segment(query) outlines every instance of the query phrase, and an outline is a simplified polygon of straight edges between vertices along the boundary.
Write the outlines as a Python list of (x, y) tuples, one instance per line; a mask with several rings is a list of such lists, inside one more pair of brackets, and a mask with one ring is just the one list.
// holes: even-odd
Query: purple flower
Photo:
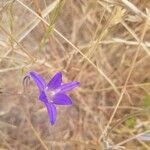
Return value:
[(79, 82), (72, 82), (64, 84), (62, 82), (62, 76), (61, 72), (59, 72), (56, 74), (54, 76), (48, 83), (47, 85), (45, 81), (40, 75), (39, 76), (36, 72), (32, 71), (30, 72), (29, 72), (27, 76), (31, 77), (33, 79), (39, 90), (39, 98), (45, 105), (47, 109), (51, 124), (53, 125), (55, 123), (56, 119), (57, 112), (56, 110), (56, 106), (54, 105), (72, 105), (72, 101), (71, 99), (66, 93), (74, 88), (79, 85)]

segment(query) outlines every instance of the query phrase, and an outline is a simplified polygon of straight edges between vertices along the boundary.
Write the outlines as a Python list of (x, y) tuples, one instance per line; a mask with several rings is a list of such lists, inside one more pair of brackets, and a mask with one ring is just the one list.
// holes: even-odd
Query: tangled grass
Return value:
[[(0, 0), (0, 16), (1, 20), (0, 25), (0, 149), (3, 150), (55, 150), (59, 149), (70, 150), (119, 150), (123, 149), (132, 150), (150, 150), (150, 145), (149, 141), (143, 141), (137, 137), (141, 135), (150, 132), (150, 59), (150, 0), (135, 0), (131, 1), (127, 0), (49, 0)], [(59, 108), (57, 120), (55, 126), (50, 125), (46, 110), (38, 100), (38, 93), (37, 89), (31, 81), (23, 88), (22, 79), (29, 70), (34, 70), (43, 76), (48, 81), (55, 73), (59, 71), (63, 72), (63, 81), (68, 82), (74, 80), (81, 82), (80, 87), (74, 92), (70, 93), (74, 100), (72, 107)]]

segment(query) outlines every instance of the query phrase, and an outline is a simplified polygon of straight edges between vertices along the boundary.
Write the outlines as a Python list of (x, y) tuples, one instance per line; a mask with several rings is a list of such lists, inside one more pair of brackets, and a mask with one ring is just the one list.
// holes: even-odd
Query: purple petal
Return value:
[(53, 99), (53, 103), (59, 105), (72, 105), (72, 103), (71, 98), (66, 95), (62, 93), (58, 93), (60, 94), (56, 94)]
[(41, 93), (44, 89), (46, 85), (46, 84), (43, 78), (35, 72), (31, 71), (32, 72), (29, 72), (30, 77), (32, 77), (32, 78), (38, 87), (40, 92)]
[(48, 101), (48, 100), (44, 91), (42, 91), (39, 97), (39, 99), (43, 102), (47, 103)]
[(62, 76), (61, 72), (58, 72), (58, 73), (54, 75), (54, 76), (47, 85), (48, 89), (54, 89), (58, 88), (61, 84), (62, 80)]
[(55, 104), (49, 103), (45, 103), (47, 108), (48, 113), (51, 125), (55, 125), (54, 124), (56, 120), (56, 114), (57, 116), (56, 107), (53, 105)]
[(69, 91), (78, 86), (79, 86), (80, 83), (78, 82), (69, 82), (71, 83), (67, 83), (60, 86), (60, 92), (63, 93)]

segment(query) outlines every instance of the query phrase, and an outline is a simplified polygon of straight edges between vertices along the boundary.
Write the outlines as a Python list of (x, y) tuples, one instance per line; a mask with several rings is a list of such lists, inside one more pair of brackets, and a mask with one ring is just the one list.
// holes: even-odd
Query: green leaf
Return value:
[(132, 117), (133, 118), (130, 118), (125, 121), (125, 125), (129, 128), (134, 128), (134, 127), (136, 123), (136, 118)]
[(145, 96), (144, 101), (144, 107), (147, 107), (145, 108), (150, 107), (150, 95), (146, 95), (148, 96)]

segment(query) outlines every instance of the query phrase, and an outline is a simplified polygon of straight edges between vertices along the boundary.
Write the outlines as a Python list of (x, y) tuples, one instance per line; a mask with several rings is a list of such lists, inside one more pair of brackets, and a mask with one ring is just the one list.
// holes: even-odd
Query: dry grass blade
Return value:
[(28, 117), (26, 117), (27, 120), (29, 124), (35, 135), (38, 139), (42, 145), (45, 150), (49, 150), (49, 149), (41, 138), (40, 136), (33, 126)]
[[(135, 139), (142, 135), (150, 132), (150, 130), (148, 130), (146, 131), (141, 133), (134, 136), (123, 141), (117, 144), (117, 146), (120, 146), (125, 144), (130, 141)], [(149, 149), (149, 147), (146, 148)]]
[[(40, 20), (36, 17), (35, 19), (31, 19), (33, 20), (27, 25), (25, 29), (21, 31), (21, 33), (16, 37), (18, 38), (16, 38), (18, 42), (20, 42), (34, 29), (40, 22)], [(59, 2), (59, 0), (57, 0), (55, 1), (44, 9), (42, 12), (42, 17), (44, 18), (52, 11), (53, 11), (55, 7), (56, 7)]]
[(147, 15), (141, 11), (134, 5), (132, 5), (134, 4), (127, 0), (121, 0), (125, 5), (138, 15), (140, 15), (145, 18), (148, 19)]

